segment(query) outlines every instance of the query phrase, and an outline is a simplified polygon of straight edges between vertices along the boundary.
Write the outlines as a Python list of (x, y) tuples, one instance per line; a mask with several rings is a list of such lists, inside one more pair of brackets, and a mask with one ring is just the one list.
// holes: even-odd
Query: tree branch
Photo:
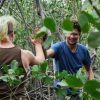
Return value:
[[(27, 32), (28, 33), (28, 28), (25, 20), (24, 17), (22, 10), (19, 5), (17, 0), (14, 0), (19, 10), (22, 17), (23, 23), (25, 24), (25, 28)], [(34, 53), (34, 49), (31, 43), (31, 40), (29, 39), (28, 38), (28, 42), (31, 48), (33, 53)], [(28, 35), (29, 35), (30, 34), (28, 34)]]
[(40, 0), (36, 0), (37, 13), (40, 17), (41, 15), (42, 20), (43, 18), (44, 20), (45, 16), (41, 3), (41, 1)]
[(2, 0), (4, 1), (0, 0), (0, 10), (2, 8), (4, 3), (6, 0)]
[(25, 21), (23, 13), (17, 1), (18, 0), (14, 0), (19, 10), (22, 17), (22, 19), (25, 25), (26, 30), (27, 29), (27, 25)]
[(99, 17), (100, 17), (100, 13), (98, 9), (94, 6), (91, 0), (88, 0), (93, 8), (96, 12)]

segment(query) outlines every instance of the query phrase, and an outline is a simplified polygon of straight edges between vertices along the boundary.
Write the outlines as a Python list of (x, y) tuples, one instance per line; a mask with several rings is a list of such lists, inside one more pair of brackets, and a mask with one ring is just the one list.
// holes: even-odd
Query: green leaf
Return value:
[(53, 78), (46, 75), (43, 79), (43, 82), (49, 85), (53, 83)]
[(33, 74), (33, 77), (38, 80), (42, 80), (45, 76), (45, 74), (39, 73), (35, 74)]
[(67, 94), (66, 89), (57, 88), (56, 91), (57, 96), (61, 97), (62, 98), (64, 99), (62, 99), (60, 100), (64, 100), (65, 95), (66, 97)]
[(17, 76), (23, 75), (24, 73), (24, 69), (20, 67), (16, 69), (15, 72)]
[(56, 30), (56, 25), (55, 21), (51, 18), (47, 17), (49, 18), (45, 18), (44, 21), (44, 26), (51, 30), (51, 32), (55, 32)]
[(90, 25), (91, 24), (87, 23), (81, 28), (83, 32), (84, 33), (85, 33), (89, 32), (90, 26)]
[(87, 79), (86, 77), (86, 73), (84, 72), (82, 72), (82, 68), (80, 68), (76, 74), (76, 77), (80, 79), (83, 83), (85, 83)]
[(42, 37), (46, 34), (48, 33), (45, 32), (41, 32), (36, 34), (32, 37), (34, 38), (38, 38)]
[(10, 67), (14, 70), (16, 70), (18, 66), (18, 62), (15, 60), (13, 60), (10, 65), (12, 66)]
[(77, 71), (76, 76), (78, 78), (80, 78), (82, 74), (82, 68), (81, 68)]
[(78, 19), (80, 26), (83, 27), (88, 23), (88, 19), (86, 15), (83, 13), (81, 13)]
[[(87, 17), (89, 22), (95, 26), (99, 31), (100, 29), (100, 22), (96, 22), (95, 18), (93, 16), (86, 12), (82, 12), (82, 14), (83, 14)], [(86, 26), (84, 29), (85, 31)], [(88, 26), (88, 28), (89, 28), (89, 27)]]
[(4, 80), (2, 81), (6, 82), (8, 81), (8, 75), (4, 75), (6, 76), (0, 76), (0, 80)]
[(93, 47), (91, 48), (95, 48), (99, 46), (100, 46), (100, 32), (94, 32), (90, 33), (90, 34), (88, 38), (88, 42), (89, 46)]
[(20, 82), (21, 84), (21, 80), (16, 79), (16, 77), (14, 76), (9, 76), (8, 81), (7, 81), (10, 86), (14, 86), (19, 84)]
[(82, 14), (83, 14), (87, 17), (89, 22), (93, 24), (95, 24), (95, 18), (93, 16), (86, 12), (82, 12)]
[(98, 30), (100, 30), (100, 22), (96, 22), (95, 25)]
[(56, 84), (62, 87), (68, 87), (68, 85), (66, 81), (64, 80), (63, 80), (60, 82)]
[(39, 72), (40, 70), (39, 66), (37, 65), (33, 65), (32, 70), (32, 72)]
[[(97, 100), (98, 100), (100, 99), (100, 86), (100, 82), (99, 82), (95, 80), (90, 80), (86, 82), (84, 86), (84, 91), (85, 91)], [(99, 98), (99, 99), (98, 99), (98, 98)]]
[(16, 80), (16, 77), (13, 75), (9, 75), (9, 79), (13, 80), (11, 81)]
[(57, 78), (61, 80), (67, 77), (68, 75), (67, 71), (63, 70), (64, 71), (60, 72), (58, 77)]
[(73, 24), (68, 18), (66, 19), (62, 22), (62, 28), (68, 31), (72, 31), (73, 29)]
[(13, 69), (9, 69), (8, 72), (8, 74), (15, 74), (15, 71)]
[(44, 44), (44, 48), (46, 48), (50, 47), (51, 44), (53, 40), (53, 37), (52, 36), (48, 36)]
[(54, 76), (55, 76), (56, 79), (59, 79), (59, 73), (60, 72), (56, 71)]
[(13, 82), (13, 86), (19, 85), (21, 82), (21, 80), (15, 79)]
[(39, 33), (42, 32), (46, 32), (47, 34), (48, 30), (44, 25), (41, 29), (40, 27)]
[(34, 65), (32, 68), (32, 76), (37, 79), (40, 80), (45, 76), (41, 75), (43, 74), (39, 72), (41, 72), (40, 67), (39, 65)]
[(78, 19), (80, 25), (82, 30), (84, 33), (88, 32), (90, 27), (88, 19), (85, 13), (81, 13)]
[(68, 85), (68, 86), (73, 87), (82, 87), (83, 85), (82, 81), (74, 76), (70, 76), (72, 75), (68, 76), (67, 75), (66, 81)]
[(47, 61), (44, 61), (44, 62), (40, 64), (40, 69), (42, 72), (46, 72), (47, 68), (48, 68), (48, 64)]
[(10, 66), (8, 65), (3, 65), (2, 69), (0, 70), (5, 74), (6, 73), (7, 75), (8, 71), (8, 70)]
[(83, 95), (84, 100), (91, 100), (91, 97), (88, 93), (84, 92)]

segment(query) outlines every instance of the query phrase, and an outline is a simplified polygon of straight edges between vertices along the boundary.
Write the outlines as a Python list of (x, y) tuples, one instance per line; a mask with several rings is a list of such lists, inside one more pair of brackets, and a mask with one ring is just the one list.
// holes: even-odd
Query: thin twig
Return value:
[(88, 0), (91, 5), (96, 12), (99, 17), (100, 17), (100, 12), (93, 4), (91, 0)]

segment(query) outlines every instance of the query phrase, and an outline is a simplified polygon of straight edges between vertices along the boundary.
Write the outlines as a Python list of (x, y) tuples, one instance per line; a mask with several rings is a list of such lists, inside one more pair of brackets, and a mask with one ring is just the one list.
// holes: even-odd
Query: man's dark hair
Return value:
[(81, 28), (78, 22), (74, 21), (76, 22), (73, 22), (73, 28), (78, 30), (80, 35), (81, 31)]

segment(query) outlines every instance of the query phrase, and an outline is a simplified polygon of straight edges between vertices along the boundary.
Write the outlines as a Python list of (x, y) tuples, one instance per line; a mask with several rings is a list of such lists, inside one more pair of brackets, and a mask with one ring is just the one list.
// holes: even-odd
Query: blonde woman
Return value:
[[(24, 73), (26, 77), (26, 74), (31, 65), (39, 64), (40, 63), (44, 61), (45, 59), (42, 48), (42, 41), (39, 39), (35, 40), (35, 43), (32, 39), (32, 43), (34, 43), (36, 52), (36, 56), (34, 56), (32, 52), (27, 50), (20, 49), (19, 47), (15, 46), (13, 42), (14, 38), (14, 29), (16, 24), (16, 20), (11, 16), (1, 16), (0, 19), (0, 75), (2, 75), (2, 71), (1, 70), (2, 66), (6, 65), (4, 64), (8, 65), (10, 64), (12, 60), (14, 60), (18, 61), (19, 67), (23, 68), (24, 69)], [(0, 100), (9, 100), (10, 93), (11, 95), (12, 93), (13, 100), (19, 100), (20, 97), (24, 98), (23, 100), (25, 100), (26, 95), (25, 97), (25, 95), (24, 84), (20, 84), (22, 85), (16, 88), (13, 87), (13, 90), (11, 86), (10, 89), (7, 84), (4, 81), (0, 80)]]

